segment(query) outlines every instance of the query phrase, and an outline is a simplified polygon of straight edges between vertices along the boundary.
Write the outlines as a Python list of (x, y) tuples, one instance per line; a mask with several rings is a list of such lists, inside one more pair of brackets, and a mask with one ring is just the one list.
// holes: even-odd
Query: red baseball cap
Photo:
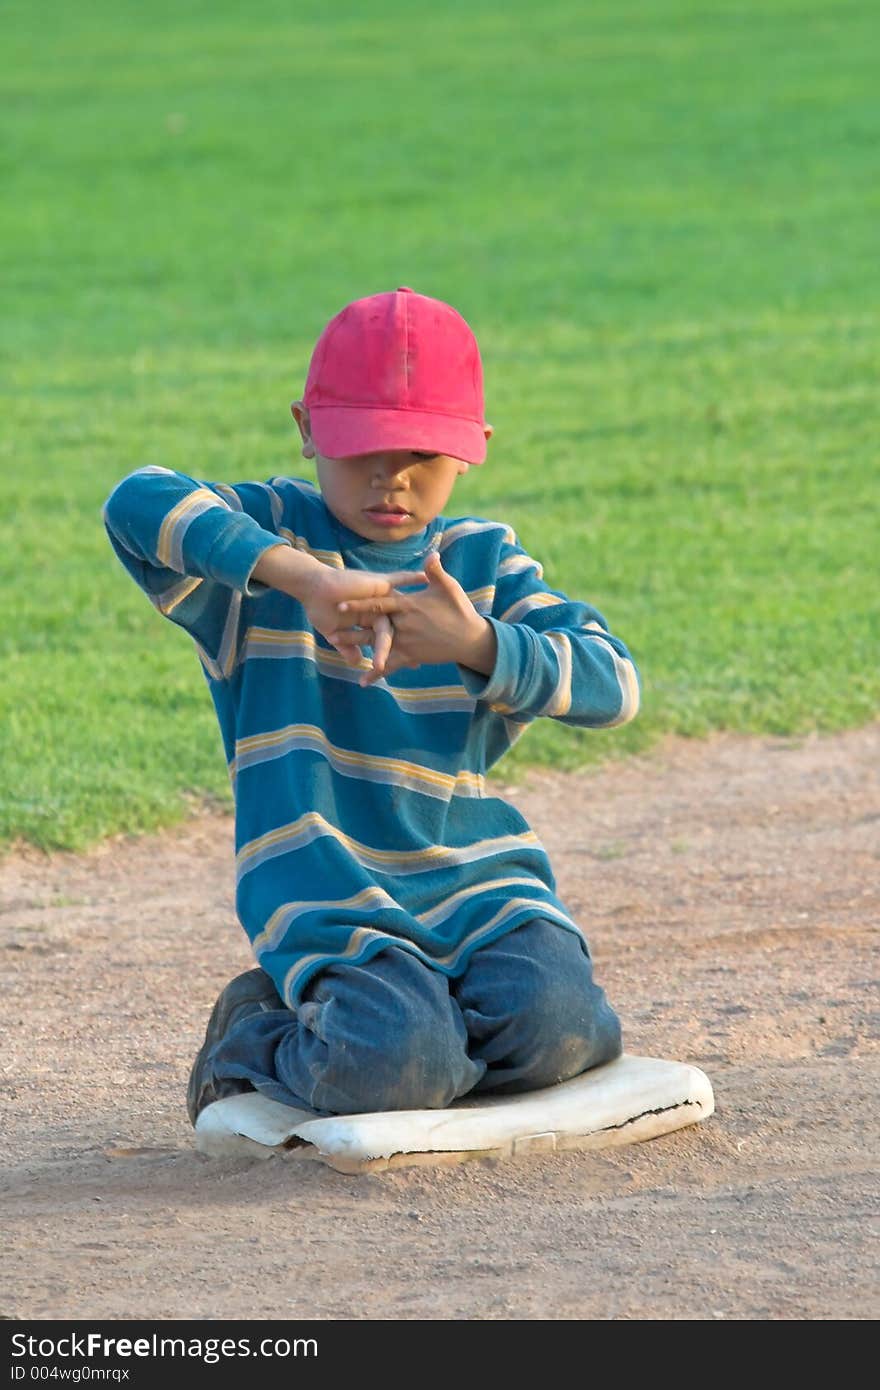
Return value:
[(486, 456), (482, 363), (476, 338), (463, 317), (449, 305), (402, 286), (395, 291), (362, 298), (343, 308), (323, 329), (312, 355), (302, 402), (310, 415), (311, 436), (320, 454), (332, 459), (398, 448), (444, 454), (478, 465)]

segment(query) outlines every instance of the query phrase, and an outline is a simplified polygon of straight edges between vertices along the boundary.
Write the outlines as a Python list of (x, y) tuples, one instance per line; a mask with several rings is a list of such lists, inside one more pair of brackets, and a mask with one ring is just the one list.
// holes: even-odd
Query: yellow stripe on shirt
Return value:
[(430, 845), (423, 849), (399, 851), (369, 846), (342, 832), (317, 811), (303, 814), (294, 821), (276, 828), (243, 845), (235, 858), (239, 879), (268, 858), (301, 849), (316, 839), (325, 836), (336, 840), (364, 866), (384, 873), (405, 875), (474, 862), (501, 853), (518, 849), (541, 849), (540, 841), (533, 831), (479, 840), (460, 847)]

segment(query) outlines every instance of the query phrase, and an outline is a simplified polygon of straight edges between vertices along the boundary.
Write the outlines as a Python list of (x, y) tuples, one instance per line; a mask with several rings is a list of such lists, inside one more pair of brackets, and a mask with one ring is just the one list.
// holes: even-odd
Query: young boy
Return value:
[(579, 727), (609, 727), (633, 718), (639, 704), (639, 681), (626, 648), (595, 609), (546, 586), (539, 566), (504, 522), (443, 515), (457, 478), (486, 457), (482, 367), (474, 333), (451, 306), (403, 288), (355, 301), (330, 320), (314, 348), (303, 398), (292, 405), (306, 458), (314, 459), (319, 487), (291, 477), (239, 484), (205, 483), (153, 465), (119, 483), (106, 502), (105, 523), (116, 554), (161, 613), (185, 628), (195, 641), (216, 707), (235, 794), (237, 910), (260, 966), (232, 980), (215, 1004), (188, 1086), (190, 1120), (216, 1098), (254, 1088), (277, 1100), (322, 1114), (445, 1106), (469, 1092), (515, 1093), (558, 1083), (620, 1055), (620, 1023), (594, 979), (586, 939), (559, 899), (547, 853), (518, 810), (492, 793), (485, 774), (540, 715)]

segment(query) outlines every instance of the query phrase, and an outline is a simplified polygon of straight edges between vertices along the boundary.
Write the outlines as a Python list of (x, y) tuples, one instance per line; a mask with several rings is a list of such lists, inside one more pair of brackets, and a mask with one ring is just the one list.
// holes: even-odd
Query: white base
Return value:
[(595, 1149), (648, 1140), (703, 1120), (714, 1112), (714, 1095), (706, 1074), (687, 1063), (627, 1055), (559, 1085), (517, 1096), (462, 1100), (445, 1109), (381, 1112), (320, 1118), (249, 1092), (214, 1102), (201, 1112), (195, 1126), (195, 1147), (207, 1156), (268, 1158), (276, 1155), (320, 1158), (341, 1173), (358, 1173), (421, 1163), (455, 1163), (478, 1157), (499, 1157), (569, 1149)]

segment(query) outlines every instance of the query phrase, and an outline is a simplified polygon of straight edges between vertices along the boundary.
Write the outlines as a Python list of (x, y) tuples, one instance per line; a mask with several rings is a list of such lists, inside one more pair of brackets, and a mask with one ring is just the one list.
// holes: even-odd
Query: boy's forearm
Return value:
[(280, 590), (299, 600), (304, 600), (316, 573), (322, 568), (321, 562), (311, 555), (285, 544), (279, 544), (264, 551), (254, 568), (251, 577), (266, 586)]

